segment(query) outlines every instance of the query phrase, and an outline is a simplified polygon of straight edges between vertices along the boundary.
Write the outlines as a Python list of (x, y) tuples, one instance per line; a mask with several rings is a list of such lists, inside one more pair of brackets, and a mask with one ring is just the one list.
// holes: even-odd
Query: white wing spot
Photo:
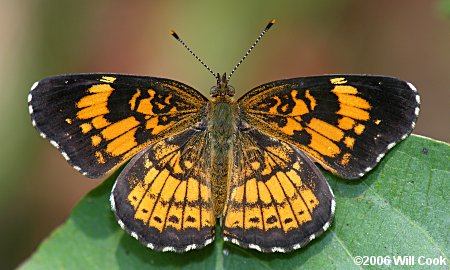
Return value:
[(147, 246), (147, 248), (154, 249), (154, 245), (151, 243), (149, 243), (145, 246)]
[(214, 238), (215, 237), (208, 239), (205, 241), (205, 246), (211, 244), (213, 242)]
[(365, 172), (369, 172), (372, 168), (373, 167), (367, 167), (365, 170)]
[(66, 152), (61, 152), (61, 153), (63, 156), (67, 161), (70, 160), (70, 159)]
[(279, 247), (274, 247), (270, 250), (273, 252), (283, 252), (284, 254), (285, 250), (286, 249)]
[(394, 147), (396, 143), (394, 142), (392, 143), (390, 143), (387, 147), (387, 149), (390, 149)]
[(249, 246), (248, 247), (252, 249), (254, 249), (260, 251), (261, 251), (261, 247), (257, 245), (253, 244), (249, 244)]
[(31, 88), (31, 92), (32, 91), (38, 86), (39, 82), (39, 81), (35, 82), (34, 82)]
[(420, 109), (421, 108), (417, 107), (415, 109), (415, 115), (418, 116), (420, 111)]
[(323, 227), (323, 231), (326, 231), (329, 227), (330, 226), (330, 222), (326, 222), (324, 226)]
[(123, 222), (120, 220), (117, 221), (120, 227), (124, 230), (125, 230), (125, 226)]
[(138, 236), (135, 232), (131, 232), (130, 235), (134, 238), (138, 240)]
[(237, 245), (240, 245), (239, 241), (237, 239), (231, 238), (231, 242)]
[(50, 143), (55, 147), (58, 149), (59, 149), (59, 147), (58, 143), (54, 142), (56, 141), (50, 140)]
[(382, 154), (379, 154), (376, 160), (378, 162), (384, 157), (385, 153), (380, 153)]
[(29, 111), (29, 114), (33, 114), (33, 108), (30, 104), (28, 107)]
[(188, 245), (185, 249), (184, 251), (187, 251), (192, 250), (197, 248), (196, 244), (191, 244), (193, 245)]
[(418, 95), (416, 95), (416, 100), (419, 105), (420, 103), (420, 96)]
[(334, 214), (335, 212), (336, 204), (334, 198), (331, 203), (331, 213)]
[(417, 89), (416, 88), (412, 83), (408, 82), (407, 81), (408, 86), (415, 92), (417, 92)]
[[(45, 139), (47, 136), (43, 133), (41, 131), (40, 136)], [(34, 127), (36, 123), (33, 121), (34, 123)]]
[(311, 241), (315, 239), (316, 235), (314, 234), (313, 234), (309, 237), (309, 241)]
[(73, 166), (74, 169), (78, 171), (81, 171), (81, 168), (78, 166)]
[(32, 94), (30, 92), (28, 95), (28, 102), (31, 102), (32, 98)]
[(116, 210), (114, 196), (112, 192), (110, 196), (110, 201), (111, 209), (115, 212)]
[(164, 252), (170, 251), (175, 252), (176, 251), (174, 247), (165, 247), (161, 250)]

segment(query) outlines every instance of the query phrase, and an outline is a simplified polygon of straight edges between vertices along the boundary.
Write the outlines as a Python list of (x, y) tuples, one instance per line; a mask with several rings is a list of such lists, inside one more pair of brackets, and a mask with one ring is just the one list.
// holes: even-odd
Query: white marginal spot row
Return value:
[[(203, 245), (192, 244), (185, 247), (184, 252), (185, 252), (206, 246), (212, 243), (214, 239), (214, 237), (213, 237), (206, 240)], [(115, 189), (117, 182), (115, 182), (112, 189), (111, 193), (110, 198), (111, 209), (115, 212), (116, 212), (115, 198), (114, 197), (113, 192)], [(164, 252), (177, 252), (176, 248), (171, 246), (166, 246), (168, 247), (163, 247), (161, 251)], [(119, 219), (117, 219), (117, 221), (122, 230), (127, 231), (127, 229), (123, 221)], [(137, 233), (130, 230), (128, 230), (130, 235), (137, 240), (139, 240), (139, 237)], [(155, 247), (153, 243), (148, 243), (147, 242), (146, 247), (151, 249), (155, 249)]]
[[(411, 90), (417, 93), (417, 91), (416, 87), (412, 84), (413, 83), (408, 82), (407, 83)], [(376, 159), (377, 164), (385, 155), (385, 152), (380, 154), (379, 154)], [(389, 144), (388, 145), (386, 151), (392, 149), (396, 144), (397, 143), (393, 142)], [(418, 106), (417, 106), (414, 111), (414, 113), (416, 116), (417, 117), (419, 115), (420, 111), (420, 107)], [(420, 104), (420, 96), (417, 94), (416, 94), (415, 98), (417, 103)], [(401, 138), (401, 140), (403, 140), (407, 138), (409, 134), (404, 134)], [(411, 124), (412, 129), (414, 129), (416, 124), (416, 123), (414, 120)], [(365, 172), (367, 172), (374, 168), (373, 167), (369, 167), (365, 169)], [(359, 175), (360, 177), (364, 176), (365, 173), (360, 173)]]
[[(288, 249), (280, 247), (273, 247), (269, 250), (272, 252), (280, 252), (284, 253), (288, 251), (289, 250), (295, 250), (301, 248), (301, 244), (296, 244), (294, 245)], [(313, 240), (317, 237), (317, 235), (325, 231), (330, 227), (331, 223), (327, 221), (322, 228), (322, 231), (320, 231), (315, 234), (310, 235), (308, 241), (309, 239), (309, 242)], [(223, 237), (224, 241), (226, 241), (231, 242), (236, 245), (241, 246), (241, 245), (240, 241), (234, 238), (229, 238), (226, 236)], [(334, 215), (336, 207), (336, 203), (334, 198), (333, 198), (331, 202), (331, 215)], [(260, 251), (261, 253), (262, 249), (260, 246), (254, 244), (248, 244), (248, 248), (254, 249)], [(334, 196), (332, 189), (329, 187), (330, 193)]]
[[(33, 96), (31, 92), (39, 85), (39, 81), (35, 82), (35, 84), (34, 82), (28, 95), (28, 103), (32, 102)], [(56, 148), (60, 150), (60, 147), (58, 143), (55, 142), (57, 141), (51, 140), (50, 139), (50, 143)], [(70, 158), (66, 152), (62, 151), (60, 151), (63, 157), (68, 161), (70, 160)], [(33, 115), (34, 111), (34, 110), (31, 104), (28, 107), (30, 115)], [(81, 172), (81, 168), (79, 166), (73, 165), (72, 167), (76, 170), (80, 172)], [(47, 138), (47, 135), (45, 133), (41, 132), (40, 131), (40, 136), (45, 139)], [(36, 119), (32, 119), (32, 124), (34, 128), (35, 126), (36, 128), (37, 124), (35, 120)], [(85, 176), (89, 174), (87, 172), (83, 172), (81, 173)]]

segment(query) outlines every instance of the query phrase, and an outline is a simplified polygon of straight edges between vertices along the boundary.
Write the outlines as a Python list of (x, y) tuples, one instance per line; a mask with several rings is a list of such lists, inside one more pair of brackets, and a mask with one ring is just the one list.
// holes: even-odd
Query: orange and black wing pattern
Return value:
[(32, 88), (28, 97), (28, 103), (33, 125), (37, 128), (43, 138), (47, 138), (54, 146), (58, 148), (66, 160), (77, 170), (89, 177), (94, 178), (101, 176), (119, 165), (152, 143), (164, 138), (175, 135), (201, 120), (204, 116), (207, 99), (194, 89), (182, 83), (167, 79), (139, 76), (112, 74), (77, 74), (50, 77), (35, 83)]
[(243, 247), (255, 249), (262, 252), (287, 252), (302, 247), (329, 228), (334, 212), (335, 206), (334, 196), (327, 182), (312, 161), (296, 148), (287, 143), (267, 136), (253, 128), (245, 128), (244, 125), (239, 125), (235, 141), (230, 174), (229, 193), (223, 216), (223, 231), (224, 239)]
[(375, 166), (390, 148), (408, 136), (414, 128), (419, 112), (420, 98), (414, 86), (410, 83), (389, 77), (361, 75), (328, 75), (322, 76), (299, 78), (275, 81), (255, 88), (239, 99), (242, 119), (266, 134), (273, 136), (291, 144), (302, 150), (328, 170), (342, 177), (350, 179), (361, 177)]
[(152, 249), (164, 251), (184, 252), (193, 249), (199, 249), (213, 241), (214, 235), (215, 218), (213, 212), (209, 165), (210, 145), (205, 125), (200, 125), (153, 144), (135, 156), (119, 176), (113, 189), (111, 197), (111, 204), (121, 227), (144, 245)]

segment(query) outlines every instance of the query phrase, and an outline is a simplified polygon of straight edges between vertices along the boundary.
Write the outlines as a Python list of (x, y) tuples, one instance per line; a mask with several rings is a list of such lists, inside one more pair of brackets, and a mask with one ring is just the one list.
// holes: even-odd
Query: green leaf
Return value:
[(143, 247), (134, 239), (123, 232), (117, 224), (110, 208), (109, 194), (117, 174), (112, 176), (96, 189), (91, 192), (76, 206), (68, 220), (43, 242), (34, 255), (22, 265), (22, 269), (148, 269), (159, 268), (172, 269), (176, 268), (197, 269), (330, 269), (387, 268), (387, 266), (356, 266), (353, 261), (354, 256), (398, 256), (415, 256), (416, 264), (413, 268), (425, 268), (417, 264), (420, 256), (432, 258), (449, 257), (450, 221), (449, 215), (450, 203), (448, 194), (450, 193), (450, 148), (448, 144), (417, 136), (411, 136), (390, 152), (375, 169), (361, 180), (355, 181), (346, 181), (325, 173), (327, 178), (335, 193), (337, 202), (335, 219), (330, 230), (304, 248), (288, 254), (264, 254), (251, 250), (242, 249), (232, 244), (226, 243), (218, 235), (215, 243), (201, 250), (181, 254), (156, 252)]

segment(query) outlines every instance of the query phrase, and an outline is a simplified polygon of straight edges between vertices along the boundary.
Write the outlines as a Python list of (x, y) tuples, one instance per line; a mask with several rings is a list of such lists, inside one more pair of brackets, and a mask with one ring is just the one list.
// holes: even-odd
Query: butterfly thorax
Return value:
[(211, 145), (211, 181), (213, 198), (214, 212), (215, 216), (220, 216), (222, 213), (227, 194), (227, 183), (229, 167), (229, 161), (231, 150), (231, 145), (236, 132), (236, 116), (237, 107), (235, 103), (233, 103), (230, 97), (216, 97), (210, 104), (208, 113), (209, 123), (208, 128)]

